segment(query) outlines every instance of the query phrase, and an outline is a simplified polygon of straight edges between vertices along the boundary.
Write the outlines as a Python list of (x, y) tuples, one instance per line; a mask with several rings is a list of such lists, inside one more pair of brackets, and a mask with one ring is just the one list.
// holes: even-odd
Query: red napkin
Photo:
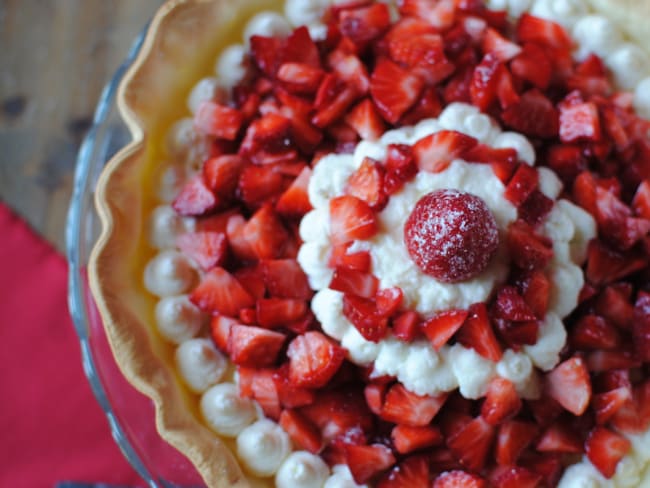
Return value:
[(94, 397), (82, 369), (79, 344), (67, 309), (67, 268), (63, 257), (36, 235), (0, 201), (0, 466), (0, 486), (53, 487), (56, 482), (68, 480), (144, 486), (142, 481), (124, 458), (111, 437), (106, 418)]

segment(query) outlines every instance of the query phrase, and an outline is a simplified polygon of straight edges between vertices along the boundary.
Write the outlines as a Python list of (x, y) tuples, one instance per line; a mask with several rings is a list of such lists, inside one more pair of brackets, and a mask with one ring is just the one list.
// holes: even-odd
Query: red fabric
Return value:
[(124, 458), (111, 437), (107, 421), (91, 390), (82, 369), (79, 345), (67, 309), (67, 268), (63, 257), (36, 235), (0, 201), (0, 466), (0, 486), (53, 487), (57, 481), (67, 480), (144, 486), (142, 482)]

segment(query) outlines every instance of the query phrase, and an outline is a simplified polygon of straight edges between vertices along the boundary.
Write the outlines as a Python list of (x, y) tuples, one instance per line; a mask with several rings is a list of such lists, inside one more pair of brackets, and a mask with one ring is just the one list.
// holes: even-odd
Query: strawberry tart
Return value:
[(105, 226), (90, 263), (91, 284), (116, 357), (129, 381), (155, 401), (159, 433), (192, 461), (209, 486), (275, 486), (279, 488), (408, 487), (650, 487), (650, 74), (649, 31), (636, 16), (650, 15), (650, 3), (576, 0), (286, 0), (285, 5), (251, 1), (233, 7), (217, 0), (169, 1), (156, 16), (142, 52), (121, 88), (120, 106), (135, 139), (109, 164), (98, 186), (97, 202)]

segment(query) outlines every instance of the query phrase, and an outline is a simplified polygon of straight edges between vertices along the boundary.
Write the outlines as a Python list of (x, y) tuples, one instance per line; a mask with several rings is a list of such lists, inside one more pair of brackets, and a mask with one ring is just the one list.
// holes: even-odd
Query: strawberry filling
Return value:
[[(251, 38), (251, 67), (245, 81), (234, 87), (230, 103), (202, 102), (195, 116), (195, 130), (210, 142), (210, 155), (178, 193), (172, 205), (179, 215), (194, 217), (199, 231), (182, 235), (175, 244), (200, 270), (200, 283), (190, 291), (190, 301), (211, 317), (210, 334), (217, 348), (229, 357), (239, 373), (239, 396), (255, 400), (268, 418), (278, 421), (297, 447), (318, 455), (330, 466), (346, 464), (356, 482), (383, 486), (554, 486), (577, 454), (584, 454), (606, 479), (632, 447), (626, 435), (646, 431), (650, 425), (648, 366), (650, 359), (650, 146), (648, 122), (636, 116), (627, 94), (617, 94), (597, 56), (573, 63), (569, 36), (559, 24), (525, 14), (512, 26), (503, 12), (489, 11), (480, 2), (402, 1), (399, 20), (391, 24), (387, 5), (364, 1), (335, 6), (326, 12), (327, 36), (315, 42), (303, 26), (284, 39), (260, 36)], [(468, 282), (487, 270), (502, 248), (509, 266), (482, 299), (421, 313), (404, 286), (387, 286), (376, 273), (374, 255), (358, 243), (376, 239), (386, 230), (382, 215), (423, 174), (444, 175), (464, 165), (479, 171), (488, 168), (514, 213), (502, 231), (484, 199), (460, 190), (430, 192), (401, 217), (405, 245), (412, 260), (426, 273), (442, 283)], [(343, 180), (341, 193), (327, 200), (320, 220), (327, 220), (327, 253), (318, 257), (328, 271), (322, 287), (298, 259), (304, 239), (302, 217), (322, 206), (313, 196), (310, 181), (332, 154), (352, 154), (360, 140), (379, 140), (388, 128), (410, 126), (441, 115), (442, 107), (454, 102), (471, 103), (506, 127), (530, 138), (537, 154), (537, 165), (552, 170), (563, 184), (561, 205), (552, 198), (540, 171), (526, 163), (523, 151), (487, 144), (480, 134), (492, 130), (474, 113), (474, 136), (440, 127), (415, 141), (387, 143), (384, 154), (365, 158)], [(354, 356), (350, 342), (315, 319), (310, 284), (341, 294), (340, 314), (354, 327), (354, 340), (370, 348), (388, 340), (395, 351), (430, 349), (441, 356), (470, 350), (475, 366), (491, 369), (477, 395), (467, 395), (454, 384), (434, 392), (411, 391), (397, 373), (378, 374), (377, 364)], [(569, 241), (562, 248), (544, 232), (559, 205), (568, 216), (588, 212), (596, 222), (597, 235), (586, 248)], [(491, 373), (515, 354), (531, 353), (537, 380), (531, 392), (506, 375)], [(555, 285), (575, 269), (580, 273), (577, 303), (564, 307)], [(548, 331), (559, 324), (563, 338), (547, 359), (537, 353), (553, 339)], [(560, 250), (585, 267), (553, 268)], [(579, 228), (579, 217), (567, 226)]]

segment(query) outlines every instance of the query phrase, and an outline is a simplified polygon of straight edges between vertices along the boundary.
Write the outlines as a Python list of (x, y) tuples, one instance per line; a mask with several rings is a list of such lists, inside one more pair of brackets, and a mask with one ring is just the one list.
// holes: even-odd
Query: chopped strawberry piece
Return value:
[(216, 232), (225, 233), (227, 228), (227, 222), (232, 216), (238, 214), (237, 209), (232, 209), (202, 217), (196, 218), (196, 231), (201, 232)]
[(381, 479), (377, 485), (377, 488), (408, 488), (429, 486), (429, 464), (426, 456), (420, 455), (418, 456), (412, 456), (405, 459), (396, 466)]
[(345, 294), (343, 300), (343, 314), (355, 327), (365, 339), (373, 342), (377, 342), (383, 338), (387, 332), (387, 318), (383, 317), (378, 314), (374, 300), (367, 299), (355, 295)]
[(570, 334), (572, 346), (578, 349), (616, 349), (621, 343), (621, 337), (616, 328), (607, 322), (604, 318), (597, 315), (588, 314), (581, 317), (572, 328)]
[(516, 464), (521, 454), (526, 448), (538, 435), (538, 428), (536, 424), (531, 422), (516, 420), (508, 420), (499, 425), (497, 438), (495, 459), (498, 464), (504, 466), (512, 465)]
[(630, 297), (618, 286), (607, 286), (599, 295), (595, 305), (595, 312), (609, 322), (619, 328), (626, 330), (630, 330), (634, 319), (634, 307), (630, 300)]
[(393, 38), (388, 44), (390, 56), (392, 60), (410, 70), (422, 78), (430, 86), (434, 86), (454, 72), (455, 66), (445, 57), (443, 40), (439, 34), (429, 33), (425, 33), (415, 36), (402, 36)]
[(589, 282), (595, 285), (605, 285), (622, 279), (642, 269), (647, 266), (647, 259), (635, 250), (624, 252), (617, 252), (607, 247), (599, 241), (593, 241), (589, 244), (586, 274), (586, 277)]
[(418, 336), (420, 319), (416, 312), (408, 310), (393, 318), (392, 325), (393, 335), (399, 339), (406, 342), (411, 342)]
[(576, 356), (563, 362), (554, 368), (551, 372), (546, 375), (546, 385), (548, 394), (567, 410), (576, 415), (582, 415), (586, 409), (591, 399), (591, 384), (587, 367), (582, 358)]
[(495, 437), (495, 428), (488, 423), (481, 417), (477, 417), (468, 423), (451, 433), (446, 440), (447, 445), (461, 464), (471, 471), (481, 471), (485, 465)]
[(379, 416), (381, 413), (384, 402), (387, 385), (382, 383), (370, 383), (366, 385), (364, 390), (364, 394), (366, 402), (371, 411), (376, 415)]
[(547, 138), (551, 138), (557, 136), (559, 129), (559, 113), (551, 101), (537, 89), (532, 89), (522, 94), (518, 102), (513, 104), (503, 111), (501, 116), (505, 125), (528, 136)]
[(206, 185), (201, 174), (189, 179), (181, 189), (172, 204), (173, 209), (180, 215), (187, 216), (196, 216), (203, 215), (215, 209), (219, 205), (219, 200), (211, 190)]
[(385, 132), (385, 124), (370, 98), (365, 98), (353, 108), (345, 117), (345, 122), (353, 128), (363, 140), (376, 140)]
[(501, 377), (496, 377), (489, 383), (485, 400), (481, 408), (481, 416), (489, 423), (493, 425), (498, 425), (506, 419), (510, 418), (517, 414), (521, 408), (522, 403), (513, 383)]
[(541, 320), (545, 317), (548, 306), (550, 294), (550, 282), (547, 276), (541, 271), (536, 270), (529, 273), (523, 281), (522, 286), (521, 293), (525, 302), (535, 314), (536, 318)]
[(587, 457), (591, 462), (600, 472), (604, 476), (609, 479), (614, 475), (618, 462), (631, 450), (631, 444), (629, 440), (621, 435), (603, 427), (595, 427), (589, 434), (585, 443), (585, 449)]
[(287, 355), (289, 359), (289, 378), (292, 384), (303, 387), (319, 388), (327, 384), (339, 369), (345, 357), (345, 351), (321, 333), (316, 331), (309, 331), (292, 340), (287, 350)]
[(283, 43), (281, 39), (277, 38), (254, 35), (249, 39), (252, 58), (259, 69), (268, 76), (274, 77), (281, 62), (281, 51)]
[(237, 316), (240, 309), (254, 305), (254, 300), (244, 287), (238, 282), (236, 278), (221, 267), (215, 267), (208, 271), (203, 277), (199, 284), (190, 295), (190, 300), (203, 311), (210, 313), (218, 313), (232, 317)]
[(573, 104), (561, 103), (559, 120), (560, 121), (559, 132), (561, 141), (567, 143), (583, 140), (597, 141), (601, 139), (601, 133), (599, 116), (597, 106), (592, 102), (585, 102), (583, 103)]
[(230, 327), (230, 333), (228, 341), (228, 351), (232, 362), (238, 365), (254, 368), (264, 367), (273, 365), (278, 357), (280, 350), (283, 346), (286, 338), (285, 334), (269, 330), (254, 326), (235, 324)]
[(282, 412), (279, 418), (279, 424), (287, 433), (295, 446), (299, 449), (304, 449), (316, 455), (321, 449), (323, 444), (320, 432), (318, 428), (296, 410), (287, 409)]
[(471, 84), (469, 90), (472, 103), (482, 111), (486, 111), (493, 103), (497, 98), (497, 92), (501, 78), (501, 74), (504, 69), (502, 62), (499, 60), (496, 54), (488, 53), (475, 68), (473, 74)]
[(383, 188), (385, 171), (382, 165), (373, 159), (366, 157), (358, 169), (349, 177), (346, 189), (346, 193), (362, 200), (368, 204), (374, 210), (381, 210), (387, 202), (387, 196)]
[(540, 322), (535, 320), (520, 322), (512, 322), (506, 319), (495, 317), (493, 321), (500, 338), (511, 348), (517, 349), (522, 345), (532, 345), (537, 343), (539, 334)]
[(504, 197), (517, 207), (523, 204), (531, 195), (533, 191), (537, 189), (539, 181), (539, 175), (536, 169), (526, 164), (521, 163), (518, 167), (507, 186), (504, 192)]
[(257, 401), (266, 416), (274, 420), (278, 419), (281, 413), (281, 409), (277, 387), (273, 377), (275, 372), (271, 369), (266, 369), (254, 367), (237, 366), (237, 370), (239, 379), (238, 383), (239, 389), (239, 395), (245, 398), (250, 398)]
[(387, 5), (382, 3), (376, 3), (366, 7), (351, 9), (346, 9), (341, 12), (339, 18), (339, 27), (343, 35), (351, 39), (355, 45), (364, 46), (380, 36), (389, 28), (391, 22), (389, 10)]
[(282, 50), (283, 60), (285, 62), (302, 63), (317, 68), (321, 67), (320, 56), (318, 47), (311, 37), (308, 28), (303, 25), (297, 28), (287, 37)]
[(514, 286), (504, 286), (499, 290), (495, 305), (495, 312), (499, 317), (516, 322), (524, 322), (536, 320), (536, 316)]
[(293, 409), (310, 405), (315, 401), (316, 395), (312, 389), (297, 386), (291, 383), (289, 376), (289, 363), (285, 362), (281, 367), (275, 370), (273, 377), (276, 384), (279, 399), (283, 408)]
[(519, 207), (519, 214), (520, 218), (533, 227), (540, 225), (553, 208), (554, 202), (540, 191), (541, 190), (535, 189), (529, 196)]
[(507, 62), (522, 52), (522, 47), (506, 39), (495, 29), (488, 27), (485, 32), (482, 42), (482, 48), (483, 52), (493, 54), (500, 62)]
[(223, 352), (227, 352), (228, 344), (228, 339), (230, 332), (230, 327), (233, 325), (239, 323), (235, 319), (221, 315), (215, 315), (211, 317), (210, 326), (210, 331), (213, 341), (219, 350)]
[(522, 52), (513, 59), (510, 64), (510, 69), (514, 75), (533, 84), (537, 88), (544, 90), (548, 89), (551, 79), (553, 66), (543, 47), (535, 43), (524, 43)]
[(204, 134), (209, 135), (228, 140), (235, 140), (244, 121), (243, 115), (239, 110), (209, 101), (203, 101), (199, 107), (194, 118), (194, 124), (198, 131)]
[(419, 449), (431, 447), (443, 444), (443, 437), (440, 431), (436, 426), (420, 426), (396, 425), (391, 432), (391, 438), (394, 446), (398, 453), (405, 454), (412, 452)]
[(313, 293), (309, 285), (307, 277), (298, 263), (293, 259), (281, 259), (277, 260), (264, 260), (260, 262), (263, 281), (271, 297), (292, 298), (296, 298), (306, 300), (310, 299)]
[(348, 253), (348, 249), (352, 243), (348, 243), (340, 244), (332, 246), (328, 263), (329, 268), (336, 268), (340, 267), (352, 270), (363, 272), (369, 271), (371, 263), (371, 258), (368, 251), (359, 251)]
[(312, 172), (311, 168), (305, 167), (295, 179), (290, 186), (280, 197), (276, 204), (275, 208), (277, 212), (283, 215), (294, 216), (302, 216), (312, 209), (308, 194), (308, 185)]
[(384, 181), (384, 189), (387, 194), (393, 194), (400, 190), (405, 182), (409, 181), (417, 174), (418, 170), (413, 157), (411, 146), (396, 144), (390, 144), (387, 148), (387, 153), (385, 163), (386, 173)]
[(639, 292), (634, 308), (634, 315), (632, 329), (632, 334), (634, 345), (634, 350), (638, 358), (644, 362), (650, 361), (650, 293), (646, 292)]
[(583, 443), (581, 438), (576, 430), (566, 423), (556, 422), (546, 429), (541, 436), (536, 445), (537, 451), (542, 452), (569, 453), (583, 453)]
[(501, 359), (503, 352), (495, 336), (491, 326), (486, 305), (482, 302), (473, 305), (470, 307), (468, 316), (464, 323), (457, 333), (456, 338), (458, 342), (466, 347), (474, 349), (480, 355), (492, 361), (498, 361)]
[(520, 18), (517, 27), (517, 36), (520, 42), (533, 42), (545, 45), (551, 47), (569, 51), (572, 46), (572, 41), (570, 37), (561, 25), (549, 20), (536, 17), (527, 13), (523, 13)]
[(273, 153), (286, 149), (286, 140), (290, 136), (291, 122), (288, 118), (274, 112), (270, 112), (255, 120), (248, 127), (243, 140), (240, 146), (239, 153), (243, 155), (251, 155), (263, 150)]
[(456, 10), (454, 0), (442, 0), (438, 1), (432, 0), (404, 0), (399, 3), (400, 14), (418, 17), (426, 21), (435, 28), (440, 30), (444, 30), (450, 27), (456, 19)]
[(482, 199), (474, 195), (454, 190), (438, 190), (426, 195), (419, 200), (404, 226), (404, 240), (410, 257), (421, 270), (440, 281), (447, 283), (456, 283), (476, 277), (487, 267), (491, 258), (498, 246), (498, 233), (495, 219), (487, 205)]
[(355, 93), (362, 95), (366, 94), (370, 87), (370, 81), (366, 65), (355, 55), (351, 53), (347, 53), (340, 50), (335, 50), (328, 57), (328, 63), (338, 78), (352, 87)]
[(300, 319), (307, 313), (307, 305), (305, 301), (300, 299), (286, 298), (263, 298), (256, 301), (256, 315), (258, 324), (263, 327), (272, 328), (285, 326), (289, 323)]
[(371, 208), (362, 200), (353, 196), (347, 195), (333, 198), (330, 202), (329, 206), (330, 212), (330, 237), (333, 244), (343, 244), (358, 239), (367, 239), (373, 236), (377, 230), (376, 218)]
[(176, 239), (176, 245), (182, 252), (206, 271), (216, 266), (220, 266), (225, 261), (227, 250), (227, 240), (225, 234), (220, 232), (196, 232), (179, 235)]
[(597, 350), (592, 352), (587, 356), (586, 361), (588, 370), (592, 372), (600, 372), (621, 369), (627, 369), (639, 367), (641, 365), (641, 361), (629, 350), (612, 350), (608, 351), (604, 350)]
[(394, 464), (396, 460), (389, 448), (381, 444), (373, 444), (371, 445), (345, 445), (345, 452), (346, 462), (356, 483), (362, 484), (367, 482)]
[(371, 274), (341, 267), (335, 268), (332, 279), (328, 288), (346, 293), (370, 299), (375, 297), (379, 286), (379, 280)]
[(392, 287), (380, 290), (376, 293), (375, 298), (378, 315), (384, 317), (390, 317), (398, 310), (402, 303), (403, 299), (403, 291), (398, 287)]
[(278, 68), (277, 77), (284, 85), (289, 92), (305, 95), (315, 94), (325, 74), (321, 69), (302, 63), (284, 63)]
[(650, 219), (650, 179), (646, 179), (639, 185), (634, 196), (632, 203), (632, 207), (637, 215), (641, 217), (646, 219)]
[(440, 312), (420, 325), (421, 329), (429, 340), (436, 351), (440, 350), (441, 347), (446, 344), (449, 340), (463, 324), (468, 316), (468, 310), (449, 310)]
[(507, 243), (511, 258), (519, 268), (528, 270), (543, 269), (553, 256), (552, 242), (545, 237), (537, 235), (530, 226), (521, 220), (517, 220), (508, 226), (507, 239)]
[(350, 106), (353, 104), (360, 94), (357, 88), (353, 85), (342, 81), (334, 74), (329, 74), (323, 80), (319, 88), (316, 96), (315, 105), (317, 112), (311, 119), (311, 123), (317, 127), (324, 128), (329, 126), (344, 116)]
[(387, 392), (381, 414), (382, 419), (398, 424), (416, 427), (429, 424), (442, 407), (449, 394), (444, 393), (436, 396), (426, 395), (418, 395), (409, 391), (401, 383), (396, 383)]
[(379, 112), (387, 122), (395, 124), (406, 111), (415, 104), (424, 86), (422, 79), (416, 75), (410, 73), (388, 59), (380, 59), (377, 64), (371, 76), (370, 87), (370, 93)]
[(243, 230), (244, 235), (256, 257), (260, 259), (272, 259), (281, 257), (284, 249), (289, 239), (288, 233), (277, 215), (270, 206), (265, 205), (256, 212), (249, 220), (246, 224)]
[(595, 413), (597, 425), (603, 425), (609, 421), (632, 397), (630, 388), (626, 387), (620, 387), (606, 392), (593, 395), (591, 405)]
[(413, 154), (417, 165), (420, 170), (435, 173), (444, 171), (454, 159), (460, 158), (477, 145), (478, 141), (472, 137), (456, 131), (442, 130), (418, 140), (413, 147)]
[(238, 183), (240, 174), (246, 162), (237, 155), (224, 155), (218, 157), (207, 159), (203, 165), (203, 175), (205, 183), (214, 193), (220, 197), (229, 199), (233, 197)]
[(278, 198), (284, 188), (284, 180), (281, 174), (274, 170), (273, 166), (261, 166), (251, 165), (244, 168), (240, 175), (238, 186), (239, 195), (243, 202), (252, 207), (261, 204), (267, 200)]
[(226, 233), (230, 249), (235, 256), (243, 260), (251, 260), (255, 258), (255, 255), (250, 244), (243, 233), (246, 225), (246, 221), (243, 216), (236, 214), (231, 216), (228, 220), (226, 228)]
[(486, 488), (487, 484), (484, 479), (474, 474), (460, 470), (455, 470), (451, 471), (446, 471), (440, 474), (434, 481), (432, 488)]
[(517, 466), (511, 467), (504, 467), (497, 468), (491, 475), (490, 478), (492, 485), (501, 488), (536, 488), (541, 485), (542, 477), (538, 474), (533, 472), (526, 468)]
[(401, 124), (406, 125), (415, 125), (419, 122), (425, 119), (438, 117), (442, 110), (440, 99), (435, 89), (430, 87), (425, 89), (418, 102), (405, 114), (401, 120)]

